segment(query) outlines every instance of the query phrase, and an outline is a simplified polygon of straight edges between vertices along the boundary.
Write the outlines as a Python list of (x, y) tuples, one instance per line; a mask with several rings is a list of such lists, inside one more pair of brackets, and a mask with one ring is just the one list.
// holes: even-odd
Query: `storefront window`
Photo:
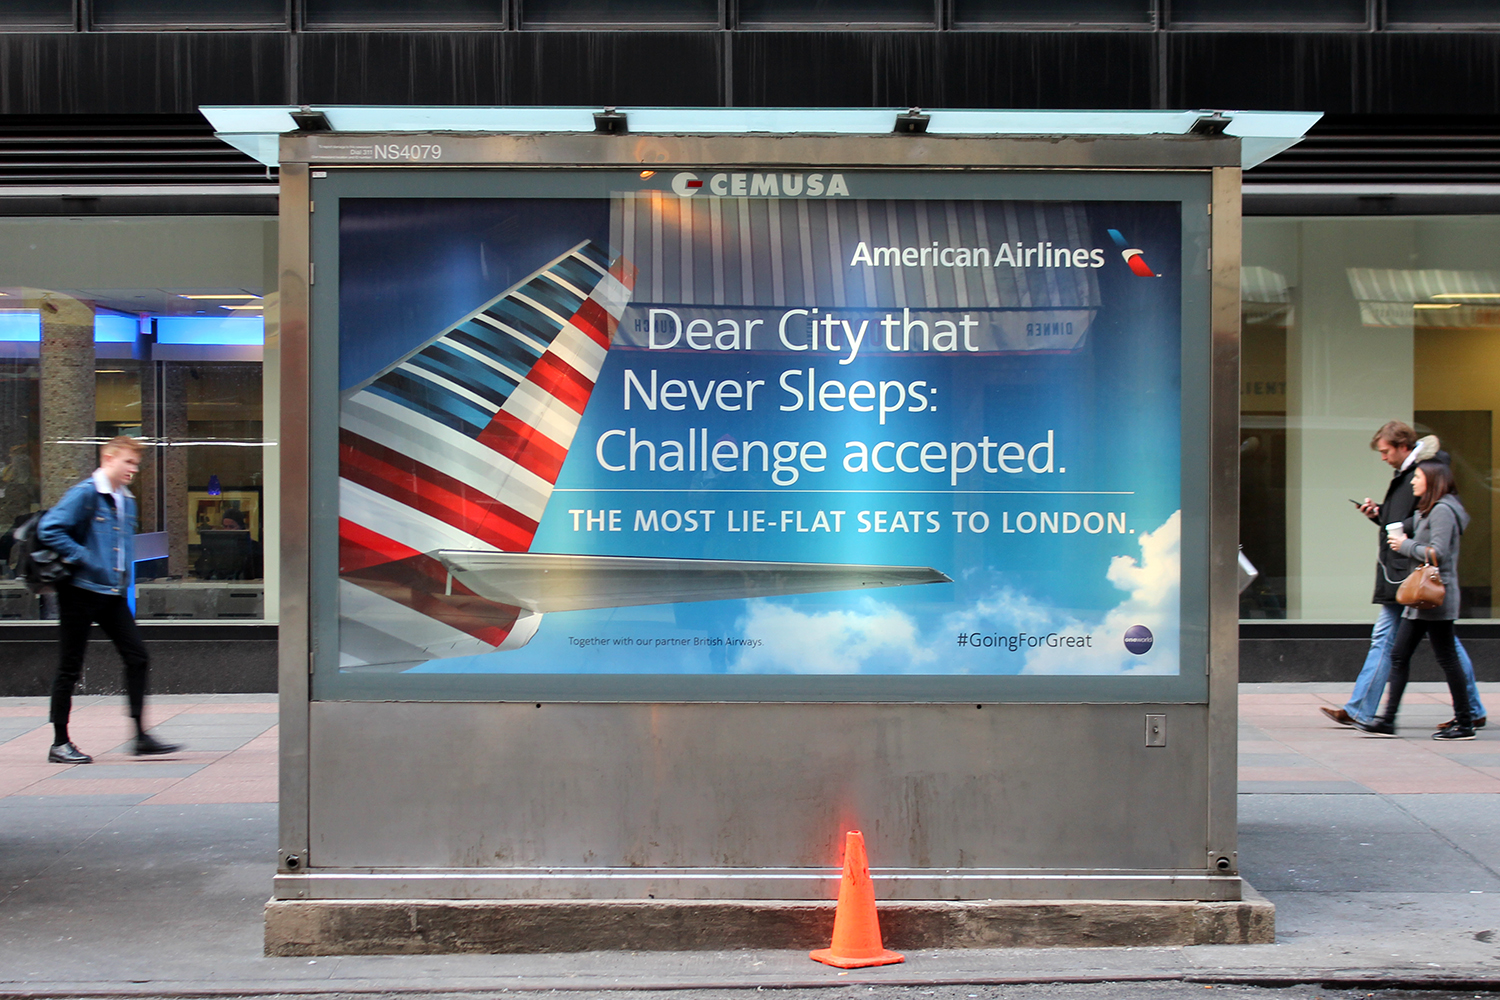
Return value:
[(1368, 446), (1372, 434), (1388, 419), (1406, 420), (1421, 434), (1436, 434), (1450, 455), (1462, 500), (1473, 519), (1463, 535), (1460, 569), (1461, 617), (1491, 619), (1497, 550), (1493, 419), (1500, 406), (1500, 271), (1491, 266), (1500, 248), (1500, 219), (1487, 217), (1420, 217), (1412, 218), (1246, 218), (1241, 399), (1241, 545), (1262, 574), (1241, 598), (1241, 617), (1363, 622), (1371, 617), (1378, 530), (1352, 508), (1349, 499), (1382, 498), (1391, 472)]
[[(140, 620), (264, 621), (275, 604), (274, 376), (265, 378), (268, 319), (274, 351), (276, 221), (243, 217), (0, 220), (0, 451), (0, 531), (49, 505), (94, 467), (98, 443), (120, 433), (139, 437), (147, 447), (134, 488), (139, 510), (135, 597)], [(6, 564), (0, 584), (0, 619), (34, 620), (48, 616), (47, 604), (25, 590)], [(9, 555), (9, 535), (0, 544)]]

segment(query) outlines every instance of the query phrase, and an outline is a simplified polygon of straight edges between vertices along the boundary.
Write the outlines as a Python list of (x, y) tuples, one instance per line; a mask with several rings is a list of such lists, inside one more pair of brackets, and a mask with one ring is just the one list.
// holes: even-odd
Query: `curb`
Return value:
[(435, 986), (389, 986), (361, 985), (357, 979), (344, 986), (330, 980), (314, 988), (304, 983), (268, 983), (253, 987), (221, 987), (154, 989), (148, 983), (132, 984), (132, 989), (69, 989), (53, 987), (23, 991), (0, 988), (0, 1000), (109, 1000), (113, 998), (159, 997), (168, 1000), (332, 995), (482, 998), (501, 993), (557, 992), (562, 993), (605, 993), (676, 992), (692, 990), (775, 990), (837, 988), (874, 985), (905, 987), (940, 986), (1102, 985), (1116, 983), (1181, 983), (1269, 988), (1311, 986), (1331, 990), (1403, 990), (1426, 991), (1446, 989), (1500, 993), (1500, 979), (1493, 976), (1394, 976), (1388, 973), (1353, 974), (1311, 971), (1301, 974), (1284, 969), (1262, 973), (1224, 974), (1186, 974), (1158, 973), (1103, 975), (935, 976), (930, 978), (865, 975), (834, 978), (776, 980), (763, 982), (720, 980), (613, 983), (541, 979), (504, 985), (462, 988)]

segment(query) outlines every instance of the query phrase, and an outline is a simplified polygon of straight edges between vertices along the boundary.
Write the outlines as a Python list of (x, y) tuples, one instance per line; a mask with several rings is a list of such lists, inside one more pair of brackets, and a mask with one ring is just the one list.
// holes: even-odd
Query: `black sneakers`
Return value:
[(1356, 728), (1366, 735), (1377, 737), (1390, 738), (1397, 736), (1394, 724), (1378, 717), (1367, 723), (1356, 719), (1352, 722)]
[(49, 763), (72, 764), (91, 764), (94, 758), (82, 752), (71, 742), (61, 743), (50, 747), (47, 759)]
[(1474, 728), (1460, 725), (1455, 721), (1433, 733), (1431, 739), (1442, 741), (1461, 741), (1474, 740), (1476, 736)]

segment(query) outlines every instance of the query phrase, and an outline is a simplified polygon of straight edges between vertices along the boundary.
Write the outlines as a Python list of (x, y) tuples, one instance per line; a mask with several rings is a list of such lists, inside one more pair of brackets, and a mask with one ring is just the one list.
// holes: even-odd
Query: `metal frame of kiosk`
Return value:
[[(889, 900), (1069, 899), (1238, 900), (1241, 896), (1236, 834), (1238, 433), (1241, 207), (1241, 140), (1225, 135), (653, 134), (624, 132), (524, 134), (296, 132), (280, 137), (281, 592), (280, 617), (280, 818), (275, 900), (829, 899), (836, 888), (840, 816), (856, 816), (869, 837), (877, 894)], [(314, 469), (332, 455), (318, 336), (321, 254), (315, 227), (337, 205), (314, 196), (322, 184), (372, 175), (458, 178), (466, 172), (808, 168), (1033, 175), (1095, 192), (1157, 178), (1202, 184), (1196, 225), (1208, 236), (1208, 300), (1203, 322), (1182, 321), (1204, 364), (1182, 380), (1204, 403), (1198, 448), (1183, 438), (1183, 493), (1198, 492), (1206, 519), (1183, 529), (1198, 534), (1207, 616), (1182, 628), (1196, 634), (1203, 676), (1174, 696), (1139, 699), (1125, 687), (1105, 696), (1054, 697), (1044, 685), (1009, 699), (1000, 687), (954, 687), (949, 694), (800, 698), (792, 691), (677, 698), (667, 689), (644, 687), (635, 698), (518, 688), (502, 698), (429, 695), (396, 700), (315, 683), (332, 654), (317, 639), (330, 609), (317, 599), (317, 573), (337, 572), (336, 559), (312, 541), (329, 499), (314, 489)], [(1148, 747), (1152, 717), (1165, 718), (1167, 746)], [(411, 157), (423, 145), (441, 145), (441, 161)], [(374, 151), (401, 147), (406, 158), (376, 160)], [(1197, 670), (1184, 640), (1184, 675)]]

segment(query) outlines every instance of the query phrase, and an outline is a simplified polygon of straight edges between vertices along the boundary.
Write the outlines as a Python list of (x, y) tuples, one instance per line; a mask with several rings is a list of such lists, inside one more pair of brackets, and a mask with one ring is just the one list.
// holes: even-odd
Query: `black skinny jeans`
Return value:
[(114, 644), (124, 663), (124, 679), (130, 715), (140, 726), (146, 690), (149, 658), (124, 595), (106, 595), (65, 584), (58, 588), (60, 661), (51, 696), (51, 718), (56, 743), (66, 742), (73, 691), (81, 674), (91, 627), (96, 621)]
[(1392, 664), (1384, 720), (1393, 724), (1409, 677), (1410, 660), (1424, 635), (1430, 636), (1436, 658), (1443, 671), (1450, 691), (1456, 719), (1466, 725), (1472, 724), (1472, 708), (1467, 701), (1467, 684), (1457, 655), (1453, 620), (1427, 620), (1402, 618), (1391, 652)]

